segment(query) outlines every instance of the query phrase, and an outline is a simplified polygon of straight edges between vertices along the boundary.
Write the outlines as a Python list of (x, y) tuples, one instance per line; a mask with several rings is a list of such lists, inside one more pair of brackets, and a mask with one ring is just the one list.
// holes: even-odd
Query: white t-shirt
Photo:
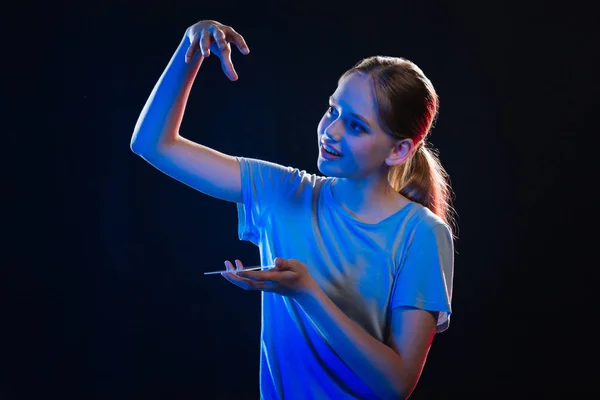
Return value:
[[(243, 203), (238, 204), (239, 238), (253, 243), (260, 249), (261, 265), (272, 264), (276, 257), (297, 259), (307, 265), (311, 275), (327, 295), (344, 313), (378, 340), (385, 342), (389, 333), (391, 309), (401, 306), (409, 306), (439, 312), (437, 333), (447, 330), (451, 309), (454, 253), (452, 235), (447, 225), (427, 208), (413, 202), (377, 224), (360, 222), (334, 199), (331, 192), (333, 178), (323, 177), (265, 161), (238, 157), (241, 171)], [(293, 299), (276, 294), (262, 292), (262, 311), (260, 389), (261, 399), (376, 399), (375, 395), (332, 349), (306, 314)]]

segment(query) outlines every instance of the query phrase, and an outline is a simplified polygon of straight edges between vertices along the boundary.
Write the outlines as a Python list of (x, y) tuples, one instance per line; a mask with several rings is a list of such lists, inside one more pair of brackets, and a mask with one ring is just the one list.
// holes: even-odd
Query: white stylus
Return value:
[(218, 271), (204, 272), (204, 275), (219, 274), (227, 272), (234, 273), (241, 271), (252, 271), (266, 269), (264, 270), (269, 269), (275, 267), (274, 265), (270, 265), (266, 266), (257, 266), (245, 267), (241, 270), (222, 270)]

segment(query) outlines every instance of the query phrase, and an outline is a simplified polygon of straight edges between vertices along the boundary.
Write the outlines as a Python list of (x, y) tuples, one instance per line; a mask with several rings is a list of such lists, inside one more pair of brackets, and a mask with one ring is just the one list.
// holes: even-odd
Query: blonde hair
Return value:
[(394, 139), (412, 139), (417, 148), (405, 163), (390, 168), (388, 175), (389, 182), (394, 189), (408, 198), (425, 206), (442, 219), (454, 233), (456, 229), (455, 212), (451, 204), (453, 194), (449, 177), (439, 159), (438, 151), (431, 146), (426, 140), (437, 118), (439, 110), (439, 99), (431, 82), (417, 65), (407, 59), (395, 57), (373, 56), (360, 61), (341, 76), (340, 80), (352, 73), (357, 72), (366, 74), (371, 78), (377, 104), (380, 124)]

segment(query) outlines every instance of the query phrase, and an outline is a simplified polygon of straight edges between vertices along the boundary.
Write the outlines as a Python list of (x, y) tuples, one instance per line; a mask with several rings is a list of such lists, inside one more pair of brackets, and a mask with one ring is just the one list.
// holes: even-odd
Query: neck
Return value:
[(393, 190), (387, 179), (387, 173), (381, 175), (368, 177), (359, 179), (355, 178), (336, 178), (332, 185), (332, 190), (335, 200), (351, 212), (360, 213), (370, 213), (387, 208), (392, 203), (397, 203), (399, 194)]

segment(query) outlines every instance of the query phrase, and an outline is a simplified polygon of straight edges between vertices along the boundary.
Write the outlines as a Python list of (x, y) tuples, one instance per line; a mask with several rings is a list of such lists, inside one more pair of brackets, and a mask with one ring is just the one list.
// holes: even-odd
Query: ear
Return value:
[(386, 164), (391, 167), (404, 163), (408, 159), (412, 153), (414, 148), (414, 144), (412, 139), (401, 139), (403, 140), (396, 141), (391, 151), (389, 156), (385, 160)]

